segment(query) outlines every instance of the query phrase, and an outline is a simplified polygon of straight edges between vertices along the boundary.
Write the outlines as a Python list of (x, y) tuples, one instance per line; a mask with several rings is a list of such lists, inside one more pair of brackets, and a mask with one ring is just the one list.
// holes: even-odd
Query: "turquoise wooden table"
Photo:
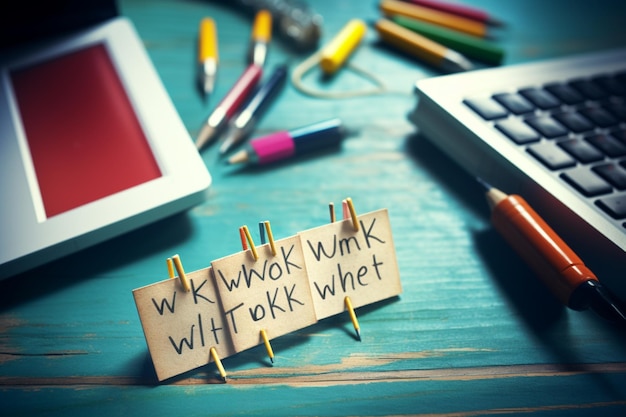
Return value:
[[(300, 416), (390, 415), (459, 416), (490, 415), (626, 415), (626, 334), (589, 313), (572, 312), (561, 307), (489, 225), (484, 197), (472, 180), (420, 136), (405, 116), (416, 105), (411, 89), (415, 80), (440, 74), (436, 70), (381, 46), (374, 31), (370, 29), (351, 62), (380, 76), (392, 93), (341, 100), (311, 98), (288, 86), (260, 122), (256, 134), (294, 128), (338, 116), (355, 132), (340, 148), (261, 169), (237, 169), (221, 163), (215, 146), (201, 153), (215, 180), (204, 203), (189, 211), (1, 282), (0, 287), (0, 414), (38, 416), (277, 415)], [(224, 385), (213, 363), (159, 385), (131, 294), (133, 289), (167, 278), (164, 259), (178, 252), (189, 272), (209, 265), (210, 261), (241, 250), (238, 227), (269, 219), (277, 239), (328, 222), (328, 201), (337, 203), (348, 196), (360, 213), (388, 207), (403, 287), (401, 296), (358, 309), (363, 341), (355, 341), (348, 315), (336, 316), (274, 340), (275, 364), (271, 366), (261, 345), (223, 360), (229, 376)], [(194, 138), (203, 120), (243, 70), (251, 17), (221, 2), (121, 0), (119, 11), (133, 21), (186, 127)], [(507, 50), (505, 65), (626, 44), (625, 6), (617, 2), (476, 1), (472, 4), (486, 8), (508, 24), (496, 40)], [(195, 46), (198, 23), (203, 16), (212, 16), (218, 24), (220, 61), (218, 84), (210, 102), (205, 105), (195, 85)], [(375, 1), (324, 0), (310, 3), (324, 17), (322, 43), (329, 40), (352, 17), (372, 21), (379, 16)], [(304, 81), (315, 88), (338, 90), (370, 86), (351, 71), (344, 71), (329, 81), (312, 72)], [(268, 66), (287, 61), (293, 68), (308, 55), (295, 52), (275, 37), (271, 44)], [(601, 274), (624, 274), (622, 267)]]

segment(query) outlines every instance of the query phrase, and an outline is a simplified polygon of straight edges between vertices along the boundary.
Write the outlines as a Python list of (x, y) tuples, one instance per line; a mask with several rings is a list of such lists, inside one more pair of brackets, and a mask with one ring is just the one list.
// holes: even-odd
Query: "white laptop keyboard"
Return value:
[(449, 154), (472, 174), (508, 189), (503, 190), (535, 195), (539, 205), (554, 206), (553, 221), (564, 220), (561, 229), (589, 229), (600, 241), (617, 247), (618, 252), (626, 253), (626, 49), (590, 55), (555, 59), (547, 61), (464, 73), (423, 80), (415, 84), (419, 103), (410, 118), (425, 136)]

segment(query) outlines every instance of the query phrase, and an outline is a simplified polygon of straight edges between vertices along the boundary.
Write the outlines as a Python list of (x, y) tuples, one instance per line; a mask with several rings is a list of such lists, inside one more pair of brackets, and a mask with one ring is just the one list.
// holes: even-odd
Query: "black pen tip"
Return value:
[(621, 302), (605, 287), (596, 281), (588, 281), (587, 286), (587, 290), (589, 306), (595, 313), (607, 320), (622, 325), (622, 326), (626, 325), (626, 310)]

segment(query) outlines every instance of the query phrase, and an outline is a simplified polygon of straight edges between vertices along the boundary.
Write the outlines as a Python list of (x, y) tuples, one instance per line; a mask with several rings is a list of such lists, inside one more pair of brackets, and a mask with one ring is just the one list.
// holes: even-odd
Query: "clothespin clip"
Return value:
[(359, 341), (361, 341), (360, 328), (351, 300), (349, 296), (345, 296), (344, 303), (348, 311), (356, 333), (356, 335)]
[[(343, 218), (346, 219), (349, 217), (352, 219), (352, 223), (355, 231), (359, 230), (358, 222), (355, 209), (353, 204), (351, 198), (348, 198), (342, 201)], [(361, 341), (360, 328), (350, 297), (346, 296), (344, 299), (345, 306), (348, 311), (356, 333), (358, 340)], [(334, 222), (334, 210), (333, 203), (330, 203), (331, 222)]]
[(336, 220), (335, 212), (334, 207), (334, 203), (330, 201), (329, 205), (330, 223), (334, 223)]
[(247, 246), (246, 236), (244, 231), (244, 227), (240, 227), (239, 230), (242, 248), (243, 252), (244, 251), (248, 250), (248, 244)]
[(351, 198), (349, 197), (342, 201), (343, 213), (343, 218), (345, 219), (351, 217), (354, 230), (357, 231), (359, 230), (359, 225), (358, 220), (354, 206)]
[[(276, 256), (277, 253), (274, 240), (269, 221), (265, 221), (263, 222), (265, 231), (267, 235), (267, 238), (269, 241), (270, 246), (271, 250), (273, 256)], [(265, 236), (263, 236), (263, 243), (265, 243), (264, 240), (265, 240)]]
[[(240, 228), (240, 234), (242, 229), (244, 234), (250, 250), (254, 260), (258, 260), (258, 254), (255, 246), (247, 226), (245, 225)], [(243, 237), (242, 240), (242, 246), (244, 246), (245, 248)]]
[(223, 380), (223, 382), (227, 382), (226, 379), (227, 374), (226, 373), (215, 347), (211, 347), (210, 350), (210, 354), (212, 358), (215, 363), (219, 373)]
[(166, 260), (167, 267), (168, 271), (168, 275), (170, 279), (172, 279), (176, 278), (176, 275), (174, 269), (174, 265), (172, 259), (173, 258), (168, 257)]
[[(271, 251), (273, 256), (276, 256), (277, 251), (276, 250), (275, 244), (269, 221), (263, 221), (259, 223), (259, 232), (261, 240), (261, 244), (266, 244), (268, 240), (270, 245)], [(262, 329), (260, 332), (261, 337), (263, 341), (269, 357), (272, 363), (274, 363), (274, 354), (266, 330)]]
[(180, 258), (178, 254), (177, 254), (172, 257), (172, 259), (175, 267), (182, 285), (185, 291), (188, 292), (191, 290), (190, 285), (183, 268)]
[(269, 357), (272, 364), (274, 363), (274, 354), (267, 333), (265, 329), (261, 329), (260, 332), (261, 337), (263, 341)]

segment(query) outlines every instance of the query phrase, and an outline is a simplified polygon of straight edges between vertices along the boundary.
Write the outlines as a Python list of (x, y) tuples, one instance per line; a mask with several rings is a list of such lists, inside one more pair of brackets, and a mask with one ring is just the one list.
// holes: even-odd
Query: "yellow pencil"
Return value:
[(191, 290), (188, 278), (187, 277), (183, 268), (182, 263), (178, 254), (177, 254), (172, 257), (177, 272), (180, 280), (184, 289), (186, 292), (190, 292)]
[(215, 80), (217, 72), (218, 58), (217, 35), (216, 26), (214, 20), (208, 17), (201, 20), (199, 30), (198, 49), (199, 71), (199, 79), (205, 96), (208, 96), (213, 90), (215, 84)]
[(344, 300), (346, 308), (348, 311), (356, 333), (358, 340), (361, 341), (360, 328), (356, 315), (349, 296), (346, 296)]
[(211, 347), (210, 350), (210, 354), (214, 361), (218, 370), (218, 371), (224, 382), (226, 382), (226, 377), (227, 375), (220, 359), (215, 348), (216, 347)]
[(268, 337), (266, 332), (263, 328), (260, 332), (262, 338), (269, 357), (270, 357), (271, 362), (274, 363), (274, 354)]
[(271, 39), (272, 31), (272, 16), (270, 12), (266, 10), (261, 10), (256, 14), (253, 26), (248, 57), (248, 63), (263, 66), (266, 60), (268, 49), (268, 45)]
[(397, 0), (383, 0), (380, 4), (381, 11), (387, 16), (399, 15), (428, 22), (476, 36), (484, 38), (487, 34), (487, 26), (485, 23), (428, 8)]
[(361, 20), (357, 19), (353, 19), (346, 24), (342, 29), (321, 51), (320, 66), (323, 72), (330, 75), (337, 71), (345, 62), (364, 36), (366, 32), (366, 24)]
[(380, 19), (375, 26), (383, 42), (387, 43), (434, 66), (447, 72), (454, 72), (471, 70), (473, 66), (469, 60), (459, 53), (399, 25), (387, 19)]

